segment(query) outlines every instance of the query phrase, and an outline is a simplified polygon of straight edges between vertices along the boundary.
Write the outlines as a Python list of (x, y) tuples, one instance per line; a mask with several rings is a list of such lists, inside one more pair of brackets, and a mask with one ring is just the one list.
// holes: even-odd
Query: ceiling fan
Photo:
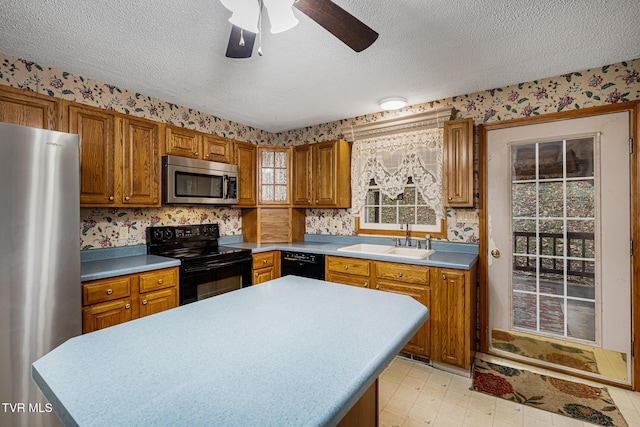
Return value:
[[(223, 5), (233, 13), (229, 21), (233, 24), (225, 57), (234, 58), (249, 58), (252, 54), (256, 36), (260, 32), (262, 24), (261, 10), (264, 3), (268, 12), (272, 33), (284, 31), (296, 25), (298, 21), (293, 14), (291, 7), (294, 7), (324, 28), (356, 52), (360, 52), (369, 47), (378, 37), (378, 33), (330, 0), (220, 0)], [(260, 45), (257, 52), (262, 55)]]

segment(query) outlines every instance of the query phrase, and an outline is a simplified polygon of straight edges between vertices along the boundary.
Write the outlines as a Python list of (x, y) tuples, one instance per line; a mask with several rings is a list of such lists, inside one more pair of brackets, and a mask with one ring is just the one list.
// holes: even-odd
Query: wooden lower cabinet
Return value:
[(434, 309), (431, 314), (433, 344), (432, 345), (432, 359), (467, 370), (471, 368), (472, 359), (475, 355), (476, 317), (476, 287), (475, 283), (476, 271), (475, 265), (470, 271), (440, 268), (434, 270), (432, 274), (432, 302)]
[(476, 311), (476, 264), (469, 270), (459, 270), (418, 265), (335, 256), (326, 256), (325, 275), (327, 281), (397, 293), (410, 296), (429, 309), (429, 319), (408, 342), (402, 351), (434, 361), (469, 370), (475, 353)]
[(255, 285), (280, 277), (280, 251), (269, 251), (267, 252), (257, 253), (253, 255), (253, 259), (252, 284)]
[(91, 332), (173, 308), (179, 305), (178, 267), (171, 267), (147, 272), (85, 282), (82, 284), (83, 302), (82, 314), (83, 318), (83, 333)]

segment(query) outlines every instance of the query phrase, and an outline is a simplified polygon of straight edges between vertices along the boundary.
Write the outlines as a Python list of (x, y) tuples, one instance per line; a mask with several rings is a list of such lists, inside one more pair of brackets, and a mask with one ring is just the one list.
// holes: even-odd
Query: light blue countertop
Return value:
[(306, 242), (284, 243), (271, 243), (259, 244), (247, 242), (225, 245), (233, 247), (251, 249), (253, 253), (257, 253), (272, 250), (289, 250), (328, 255), (340, 256), (412, 264), (468, 270), (477, 262), (478, 257), (477, 253), (469, 252), (465, 252), (445, 251), (433, 244), (435, 252), (425, 259), (405, 258), (353, 252), (338, 251), (339, 248), (349, 246), (343, 243), (334, 243), (314, 242), (304, 241)]
[(71, 426), (268, 426), (314, 426), (335, 425), (371, 385), (395, 356), (428, 318), (428, 310), (411, 297), (293, 276), (287, 276), (256, 286), (252, 286), (71, 339), (35, 362), (32, 368), (33, 379), (65, 424)]
[(176, 259), (152, 255), (143, 254), (139, 255), (124, 256), (113, 258), (99, 259), (81, 262), (81, 281), (86, 281), (142, 272), (147, 271), (171, 267), (180, 266), (180, 261)]

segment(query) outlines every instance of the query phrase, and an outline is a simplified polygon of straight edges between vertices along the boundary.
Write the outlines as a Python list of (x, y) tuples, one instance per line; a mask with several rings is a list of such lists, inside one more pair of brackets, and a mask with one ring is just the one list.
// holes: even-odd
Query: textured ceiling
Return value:
[(357, 54), (301, 13), (294, 10), (301, 23), (293, 29), (275, 36), (265, 31), (262, 44), (264, 56), (241, 60), (224, 58), (231, 25), (226, 21), (230, 14), (218, 0), (115, 0), (91, 2), (84, 0), (3, 0), (0, 4), (0, 52), (26, 59), (268, 131), (278, 132), (380, 111), (376, 101), (387, 96), (402, 95), (415, 104), (565, 73), (640, 57), (640, 0), (333, 0), (381, 34), (377, 41), (367, 50)]

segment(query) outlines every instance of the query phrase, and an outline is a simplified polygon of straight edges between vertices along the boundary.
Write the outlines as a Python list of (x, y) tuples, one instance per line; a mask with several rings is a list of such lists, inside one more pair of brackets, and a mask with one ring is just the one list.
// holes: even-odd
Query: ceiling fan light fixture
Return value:
[(379, 101), (379, 105), (382, 109), (387, 111), (392, 110), (396, 110), (405, 107), (407, 104), (407, 99), (402, 97), (388, 97)]
[(220, 0), (223, 6), (232, 12), (232, 16), (227, 20), (231, 23), (245, 30), (254, 33), (259, 33), (258, 23), (260, 12), (260, 4), (255, 0)]
[(266, 6), (271, 26), (271, 33), (278, 33), (286, 31), (296, 26), (299, 22), (293, 12), (293, 6), (294, 0), (264, 0), (265, 7)]

